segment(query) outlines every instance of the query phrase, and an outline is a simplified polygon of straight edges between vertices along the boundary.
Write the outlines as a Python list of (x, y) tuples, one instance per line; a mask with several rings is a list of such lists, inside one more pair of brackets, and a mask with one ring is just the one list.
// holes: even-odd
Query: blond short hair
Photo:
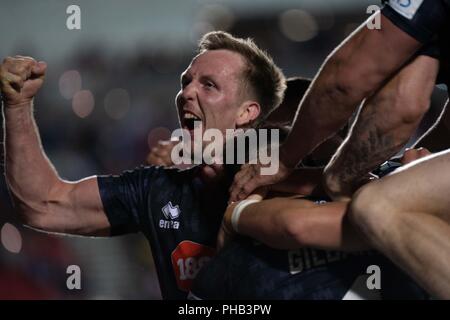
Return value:
[(271, 57), (264, 51), (258, 47), (252, 39), (237, 38), (228, 33), (221, 31), (213, 31), (204, 35), (199, 42), (198, 49), (199, 53), (210, 50), (228, 50), (240, 54), (246, 62), (247, 68), (244, 72), (244, 79), (251, 89), (255, 97), (261, 108), (261, 113), (257, 122), (259, 122), (266, 118), (269, 113), (280, 105), (283, 98), (286, 87), (286, 80), (284, 75), (280, 68), (276, 66)]

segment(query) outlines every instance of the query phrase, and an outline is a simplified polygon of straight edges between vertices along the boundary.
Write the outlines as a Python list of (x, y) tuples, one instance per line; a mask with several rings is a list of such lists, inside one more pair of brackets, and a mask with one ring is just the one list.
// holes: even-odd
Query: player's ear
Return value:
[(237, 127), (240, 127), (248, 125), (258, 118), (261, 112), (261, 108), (258, 102), (257, 102), (253, 100), (249, 100), (242, 103), (242, 105), (238, 108), (238, 112), (236, 122)]

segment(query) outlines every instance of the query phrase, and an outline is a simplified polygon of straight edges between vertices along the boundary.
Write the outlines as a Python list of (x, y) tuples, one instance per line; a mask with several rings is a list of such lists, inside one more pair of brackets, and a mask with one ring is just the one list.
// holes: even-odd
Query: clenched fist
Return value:
[(11, 108), (21, 106), (30, 102), (42, 86), (47, 66), (45, 62), (36, 62), (32, 57), (17, 56), (12, 57), (7, 57), (0, 66), (0, 89), (5, 106)]

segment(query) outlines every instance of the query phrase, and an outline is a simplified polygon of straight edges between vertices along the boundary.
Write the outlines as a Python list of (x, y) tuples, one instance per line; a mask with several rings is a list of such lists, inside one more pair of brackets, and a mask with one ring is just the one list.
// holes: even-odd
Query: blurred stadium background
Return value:
[[(174, 98), (179, 88), (179, 75), (189, 63), (198, 40), (205, 32), (213, 30), (226, 30), (237, 36), (254, 38), (259, 45), (268, 51), (287, 76), (313, 76), (328, 53), (358, 25), (369, 17), (366, 12), (368, 5), (379, 4), (379, 0), (181, 0), (84, 0), (70, 1), (64, 0), (14, 1), (0, 0), (0, 58), (16, 54), (32, 56), (49, 64), (46, 82), (35, 102), (36, 117), (46, 152), (63, 178), (73, 180), (95, 174), (117, 173), (144, 163), (146, 154), (158, 140), (168, 138), (177, 125)], [(4, 179), (0, 185), (0, 299), (160, 299), (160, 293), (149, 248), (143, 236), (134, 235), (110, 239), (89, 239), (41, 234), (23, 227), (15, 218)], [(80, 265), (82, 273), (82, 290), (68, 290), (66, 286), (66, 267), (73, 264)], [(81, 7), (81, 30), (67, 30), (66, 25), (66, 7), (75, 3)]]

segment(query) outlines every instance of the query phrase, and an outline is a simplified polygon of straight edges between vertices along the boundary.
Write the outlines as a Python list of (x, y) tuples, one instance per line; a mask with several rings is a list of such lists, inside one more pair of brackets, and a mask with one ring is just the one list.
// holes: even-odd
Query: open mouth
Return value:
[(197, 121), (201, 121), (201, 118), (190, 112), (186, 111), (183, 115), (183, 128), (185, 128), (189, 130), (190, 131), (194, 130), (196, 122)]

